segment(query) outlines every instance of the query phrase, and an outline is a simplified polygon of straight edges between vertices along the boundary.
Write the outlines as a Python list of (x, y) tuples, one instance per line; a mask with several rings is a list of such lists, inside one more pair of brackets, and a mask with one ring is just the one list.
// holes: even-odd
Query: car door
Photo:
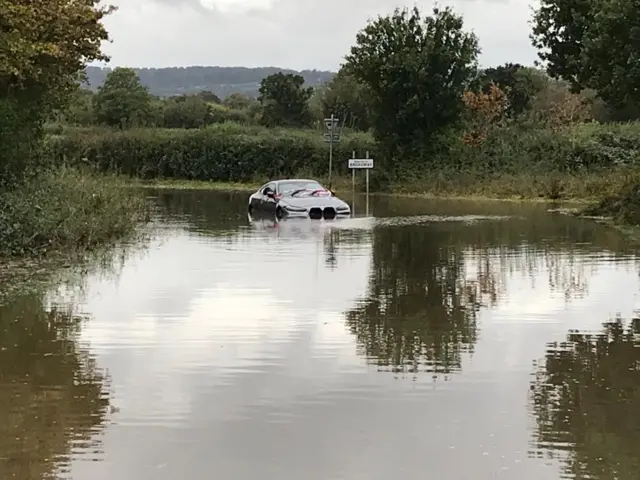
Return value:
[(263, 208), (264, 208), (263, 202), (264, 190), (266, 188), (267, 184), (266, 184), (262, 186), (251, 196), (251, 206), (253, 209), (257, 209), (259, 210)]
[(276, 182), (271, 182), (263, 187), (261, 196), (263, 203), (262, 209), (266, 211), (275, 213), (276, 209), (276, 202), (275, 198), (270, 197), (266, 195), (266, 191), (271, 190), (275, 195), (277, 186), (276, 187)]
[(274, 181), (264, 185), (253, 195), (252, 202), (253, 207), (259, 210), (264, 211), (270, 211), (273, 204), (273, 200), (266, 195), (266, 191), (269, 189), (274, 189)]

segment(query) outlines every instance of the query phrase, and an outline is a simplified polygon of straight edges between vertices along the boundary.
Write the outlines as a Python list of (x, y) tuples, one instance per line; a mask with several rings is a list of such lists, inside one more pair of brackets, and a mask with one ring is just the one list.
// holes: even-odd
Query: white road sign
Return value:
[(335, 118), (325, 118), (324, 121), (325, 128), (330, 132), (338, 125), (339, 119)]
[(374, 160), (372, 159), (349, 159), (348, 166), (349, 169), (372, 169), (374, 165)]
[(340, 135), (338, 134), (325, 134), (324, 133), (323, 138), (326, 143), (339, 143), (340, 141)]

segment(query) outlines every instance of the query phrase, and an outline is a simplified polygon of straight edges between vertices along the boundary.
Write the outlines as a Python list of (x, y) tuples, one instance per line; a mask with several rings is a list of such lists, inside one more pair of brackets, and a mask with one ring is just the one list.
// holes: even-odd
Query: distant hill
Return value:
[[(151, 94), (163, 97), (197, 92), (204, 90), (210, 91), (223, 98), (235, 92), (241, 92), (253, 97), (257, 96), (261, 80), (267, 76), (278, 72), (300, 74), (309, 86), (315, 86), (327, 82), (333, 77), (334, 73), (328, 71), (308, 70), (298, 71), (273, 67), (260, 67), (256, 68), (238, 67), (206, 67), (194, 66), (192, 67), (145, 68), (134, 68), (143, 84), (148, 87)], [(87, 67), (88, 88), (95, 90), (102, 85), (106, 76), (112, 69), (97, 67)]]

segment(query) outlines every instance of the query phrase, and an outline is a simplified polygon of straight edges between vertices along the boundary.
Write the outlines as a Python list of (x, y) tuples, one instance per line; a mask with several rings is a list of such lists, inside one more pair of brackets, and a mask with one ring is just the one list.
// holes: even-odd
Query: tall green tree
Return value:
[(130, 68), (117, 67), (107, 75), (104, 83), (94, 97), (94, 108), (97, 120), (102, 123), (123, 128), (146, 123), (149, 117), (152, 97), (141, 83), (135, 71)]
[(339, 118), (344, 120), (346, 126), (359, 130), (366, 131), (371, 127), (371, 105), (370, 96), (368, 92), (367, 86), (359, 82), (354, 76), (347, 73), (345, 69), (341, 69), (321, 92), (321, 101), (323, 113), (325, 117), (334, 114)]
[(72, 94), (78, 87), (79, 73), (89, 61), (109, 59), (100, 51), (101, 42), (108, 39), (108, 35), (102, 23), (103, 18), (115, 10), (111, 6), (100, 6), (98, 0), (47, 0), (46, 5), (33, 1), (0, 0), (0, 189), (12, 186), (28, 173), (38, 169), (39, 149), (41, 143), (43, 122), (57, 109), (64, 107)]
[(262, 123), (268, 126), (283, 126), (300, 127), (310, 125), (312, 116), (309, 107), (309, 101), (313, 93), (313, 88), (304, 88), (304, 78), (300, 75), (277, 73), (263, 79), (260, 86), (258, 99), (262, 108)]
[(640, 47), (640, 7), (637, 0), (541, 0), (540, 6), (535, 12), (531, 38), (534, 46), (540, 49), (539, 56), (551, 76), (569, 81), (575, 92), (589, 87), (596, 90), (601, 97), (619, 108), (640, 104)]
[(463, 108), (462, 95), (477, 72), (478, 41), (475, 35), (464, 31), (463, 19), (449, 8), (440, 9), (435, 7), (431, 16), (422, 16), (417, 8), (410, 10), (395, 10), (393, 14), (373, 20), (359, 33), (344, 66), (347, 72), (366, 87), (371, 96), (374, 134), (389, 158), (413, 151), (423, 151), (435, 134), (458, 120)]

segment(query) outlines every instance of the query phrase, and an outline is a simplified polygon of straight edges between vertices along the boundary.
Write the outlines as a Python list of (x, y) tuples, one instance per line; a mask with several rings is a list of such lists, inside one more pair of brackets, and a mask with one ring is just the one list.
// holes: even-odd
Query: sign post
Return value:
[[(368, 167), (365, 171), (366, 177), (366, 215), (368, 218), (369, 214), (369, 173), (370, 169)], [(367, 150), (365, 159), (369, 159), (369, 151), (368, 152)], [(371, 166), (373, 166), (373, 161), (371, 161)]]
[(329, 190), (332, 186), (332, 167), (333, 145), (335, 143), (339, 143), (340, 139), (340, 132), (338, 129), (339, 119), (335, 117), (332, 113), (330, 118), (325, 118), (324, 120), (325, 132), (323, 136), (325, 143), (329, 143)]
[(354, 200), (355, 198), (355, 169), (365, 169), (366, 179), (366, 216), (370, 215), (369, 214), (369, 171), (373, 168), (374, 164), (373, 159), (369, 158), (369, 153), (367, 150), (366, 154), (366, 158), (362, 159), (355, 159), (355, 152), (353, 152), (353, 158), (349, 160), (348, 166), (352, 171), (352, 187), (354, 194)]
[[(355, 175), (356, 169), (351, 169), (352, 171), (352, 211), (355, 212), (356, 195), (355, 194)], [(352, 159), (356, 159), (356, 152), (355, 149), (352, 153)]]

